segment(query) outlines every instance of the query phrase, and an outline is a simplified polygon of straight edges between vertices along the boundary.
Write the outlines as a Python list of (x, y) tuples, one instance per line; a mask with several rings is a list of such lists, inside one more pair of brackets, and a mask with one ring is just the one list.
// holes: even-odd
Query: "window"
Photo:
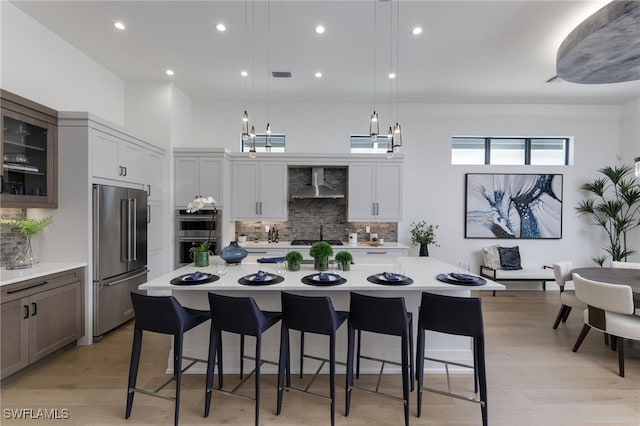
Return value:
[[(285, 152), (285, 134), (272, 134), (271, 139), (272, 149), (271, 147), (271, 152)], [(266, 145), (266, 134), (256, 134), (255, 143), (256, 148), (256, 152), (267, 152), (265, 145)], [(249, 152), (251, 147), (251, 142), (249, 139), (245, 140), (241, 140), (241, 152)]]
[(452, 155), (452, 164), (479, 165), (570, 165), (570, 138), (523, 138), (470, 137), (452, 137), (451, 151)]
[(351, 148), (350, 153), (386, 153), (388, 146), (388, 140), (386, 136), (378, 136), (377, 140), (373, 141), (369, 135), (351, 135), (350, 140)]

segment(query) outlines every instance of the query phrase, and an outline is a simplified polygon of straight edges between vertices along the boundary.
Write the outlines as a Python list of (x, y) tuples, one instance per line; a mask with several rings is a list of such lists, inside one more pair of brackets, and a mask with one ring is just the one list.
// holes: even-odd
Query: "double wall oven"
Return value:
[(185, 210), (176, 210), (175, 223), (176, 246), (175, 249), (175, 267), (177, 268), (193, 262), (193, 255), (190, 249), (194, 246), (206, 241), (211, 233), (210, 253), (214, 255), (219, 254), (220, 248), (220, 236), (221, 230), (222, 210), (218, 209), (215, 213), (211, 210), (204, 209), (193, 213), (189, 213)]

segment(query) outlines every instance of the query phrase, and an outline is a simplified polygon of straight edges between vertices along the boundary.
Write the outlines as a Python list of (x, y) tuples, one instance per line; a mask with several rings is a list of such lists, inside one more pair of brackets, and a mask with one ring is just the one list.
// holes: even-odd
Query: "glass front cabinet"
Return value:
[(3, 160), (2, 167), (0, 200), (2, 207), (19, 208), (37, 207), (42, 208), (57, 208), (57, 112), (49, 108), (3, 90), (0, 91), (2, 136), (1, 152)]

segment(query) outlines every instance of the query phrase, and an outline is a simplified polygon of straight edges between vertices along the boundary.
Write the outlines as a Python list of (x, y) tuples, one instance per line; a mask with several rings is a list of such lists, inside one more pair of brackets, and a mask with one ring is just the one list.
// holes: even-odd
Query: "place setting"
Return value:
[(333, 286), (342, 284), (346, 282), (346, 278), (334, 273), (324, 272), (318, 272), (305, 276), (301, 280), (302, 282), (309, 285), (318, 286)]
[(464, 261), (458, 262), (458, 273), (454, 272), (439, 274), (435, 277), (440, 281), (451, 284), (465, 286), (479, 286), (483, 285), (487, 282), (484, 278), (470, 274), (470, 264)]
[(276, 262), (276, 273), (267, 272), (267, 271), (260, 270), (255, 273), (250, 274), (242, 277), (238, 279), (238, 284), (257, 286), (263, 286), (275, 284), (279, 283), (284, 281), (284, 275), (286, 275), (286, 262)]
[(176, 285), (196, 285), (214, 282), (221, 278), (217, 275), (198, 271), (190, 273), (181, 275), (171, 280), (169, 284)]
[(386, 285), (394, 285), (399, 286), (404, 285), (408, 285), (413, 283), (412, 279), (404, 274), (404, 263), (398, 259), (394, 266), (394, 272), (383, 272), (374, 274), (367, 277), (367, 281), (377, 284)]

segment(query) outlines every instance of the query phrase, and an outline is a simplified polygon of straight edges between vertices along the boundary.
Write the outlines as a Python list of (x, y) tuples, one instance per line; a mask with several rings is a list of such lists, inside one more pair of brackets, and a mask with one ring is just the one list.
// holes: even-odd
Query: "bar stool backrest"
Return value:
[(286, 328), (320, 334), (330, 335), (334, 333), (338, 326), (336, 312), (330, 298), (325, 296), (302, 296), (283, 292), (281, 293), (282, 303), (282, 317), (283, 324)]
[(220, 295), (212, 293), (208, 293), (213, 325), (216, 329), (224, 331), (255, 336), (259, 335), (264, 327), (266, 320), (255, 301), (252, 297), (233, 297)]
[(350, 297), (350, 310), (349, 319), (354, 328), (366, 331), (392, 335), (404, 335), (408, 329), (408, 318), (404, 297), (395, 297), (385, 298), (369, 296), (351, 292)]
[(483, 336), (483, 319), (480, 298), (445, 296), (423, 292), (419, 314), (419, 321), (425, 329), (451, 334), (475, 337), (479, 337)]
[(131, 292), (131, 297), (134, 310), (136, 317), (135, 327), (139, 329), (165, 334), (176, 334), (184, 332), (190, 321), (188, 313), (173, 296), (149, 296)]

